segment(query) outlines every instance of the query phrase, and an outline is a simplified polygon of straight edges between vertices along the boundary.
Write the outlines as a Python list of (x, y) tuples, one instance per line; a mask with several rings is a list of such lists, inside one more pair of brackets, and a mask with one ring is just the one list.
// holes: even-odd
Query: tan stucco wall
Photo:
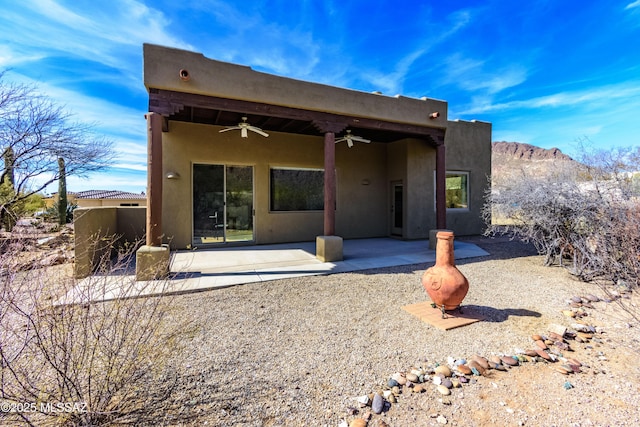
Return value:
[[(272, 132), (267, 139), (253, 134), (248, 138), (241, 138), (239, 132), (219, 133), (220, 127), (171, 121), (168, 132), (163, 133), (163, 230), (166, 242), (177, 248), (183, 248), (192, 243), (192, 163), (200, 163), (254, 166), (254, 207), (256, 214), (254, 225), (256, 244), (315, 240), (316, 236), (323, 234), (323, 212), (269, 212), (269, 167), (323, 168), (324, 156), (324, 137), (303, 136)], [(388, 234), (388, 213), (387, 149), (385, 144), (356, 144), (351, 150), (344, 144), (336, 144), (337, 193), (336, 234), (345, 238), (384, 236)], [(178, 172), (180, 179), (166, 179), (166, 172)]]
[[(178, 172), (180, 179), (163, 179), (163, 230), (166, 242), (174, 248), (185, 248), (192, 243), (192, 164), (197, 163), (254, 166), (255, 243), (261, 244), (300, 241), (311, 241), (323, 233), (323, 212), (269, 212), (269, 167), (323, 168), (324, 154), (323, 138), (272, 132), (268, 139), (251, 134), (249, 138), (241, 138), (239, 132), (219, 133), (220, 127), (171, 121), (168, 132), (163, 133), (163, 177), (169, 172)], [(402, 237), (408, 239), (424, 239), (429, 237), (429, 230), (436, 227), (434, 184), (436, 156), (434, 147), (419, 139), (407, 139), (388, 144), (357, 144), (350, 150), (345, 143), (336, 145), (337, 191), (336, 234), (347, 239), (390, 235), (390, 184), (395, 181), (403, 182), (404, 190), (404, 225)], [(447, 227), (459, 235), (480, 234), (484, 228), (480, 215), (487, 175), (491, 166), (491, 126), (488, 122), (451, 122), (445, 138), (447, 170), (469, 172), (470, 209), (465, 211), (447, 210)]]
[(447, 228), (452, 230), (458, 235), (467, 235), (480, 234), (486, 227), (481, 217), (481, 210), (484, 203), (484, 193), (489, 184), (488, 179), (491, 172), (491, 123), (472, 121), (450, 121), (445, 138), (447, 166), (447, 171), (463, 171), (469, 173), (469, 211), (447, 210)]
[(144, 237), (146, 225), (146, 207), (97, 207), (95, 208), (77, 208), (74, 212), (74, 247), (75, 257), (74, 274), (76, 278), (83, 278), (91, 274), (100, 261), (102, 257), (115, 247), (109, 244), (113, 236), (117, 236), (116, 247), (130, 244), (130, 249)]
[(406, 190), (407, 210), (411, 212), (407, 219), (406, 238), (411, 239), (424, 239), (429, 237), (429, 230), (436, 226), (435, 200), (434, 192), (435, 190), (434, 173), (436, 161), (436, 149), (423, 141), (413, 139), (408, 141), (407, 166), (408, 181)]
[[(443, 128), (447, 126), (447, 102), (425, 98), (421, 99), (374, 94), (281, 77), (255, 71), (248, 67), (209, 59), (198, 53), (155, 45), (145, 44), (143, 48), (144, 64), (144, 83), (147, 88), (154, 88), (264, 103), (289, 107), (404, 123), (408, 123)], [(189, 70), (190, 81), (183, 81), (178, 77), (181, 69)], [(434, 120), (427, 117), (433, 112), (440, 112), (440, 117)]]

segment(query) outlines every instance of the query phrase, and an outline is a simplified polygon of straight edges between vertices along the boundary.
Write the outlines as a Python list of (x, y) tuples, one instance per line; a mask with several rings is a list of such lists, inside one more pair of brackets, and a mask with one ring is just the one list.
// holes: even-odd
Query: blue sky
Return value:
[(578, 140), (589, 139), (595, 147), (636, 146), (640, 143), (640, 0), (532, 1), (525, 6), (513, 0), (464, 1), (404, 1), (348, 0), (236, 1), (202, 0), (192, 2), (128, 0), (91, 1), (81, 0), (0, 0), (0, 70), (9, 70), (5, 77), (9, 81), (38, 84), (39, 89), (74, 114), (76, 120), (97, 123), (95, 130), (115, 141), (119, 157), (110, 170), (82, 180), (69, 178), (69, 190), (114, 189), (141, 192), (146, 188), (146, 134), (144, 117), (148, 97), (142, 81), (142, 43), (152, 43), (200, 52), (208, 57), (249, 66), (268, 73), (369, 92), (380, 91), (387, 95), (424, 96), (449, 101), (449, 119), (490, 121), (493, 125), (493, 141), (518, 141), (546, 148), (556, 147), (575, 156)]

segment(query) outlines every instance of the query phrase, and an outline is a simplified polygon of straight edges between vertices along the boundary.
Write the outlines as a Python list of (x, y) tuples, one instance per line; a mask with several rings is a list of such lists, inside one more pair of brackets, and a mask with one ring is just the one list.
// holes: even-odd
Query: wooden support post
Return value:
[(162, 159), (162, 116), (156, 113), (146, 113), (148, 136), (148, 144), (147, 148), (148, 154), (147, 189), (146, 245), (150, 246), (161, 246), (162, 242), (162, 191), (163, 179), (162, 174), (163, 170)]
[(336, 195), (335, 157), (335, 134), (332, 132), (326, 132), (324, 135), (324, 167), (325, 171), (324, 176), (324, 236), (335, 236), (335, 217)]
[(441, 230), (446, 229), (446, 172), (445, 149), (445, 144), (440, 144), (436, 146), (436, 228)]

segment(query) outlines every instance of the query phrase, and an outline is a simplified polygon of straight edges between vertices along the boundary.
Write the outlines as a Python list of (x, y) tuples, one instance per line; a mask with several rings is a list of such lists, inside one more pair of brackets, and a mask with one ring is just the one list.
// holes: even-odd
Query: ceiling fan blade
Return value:
[(228, 127), (224, 129), (218, 131), (221, 132), (219, 133), (226, 132), (232, 130), (236, 130), (240, 129), (239, 127), (235, 126), (233, 127)]
[(261, 129), (253, 126), (249, 126), (248, 129), (264, 137), (268, 137), (270, 135)]
[(367, 139), (357, 136), (352, 136), (351, 138), (353, 141), (365, 143), (370, 143), (371, 141)]

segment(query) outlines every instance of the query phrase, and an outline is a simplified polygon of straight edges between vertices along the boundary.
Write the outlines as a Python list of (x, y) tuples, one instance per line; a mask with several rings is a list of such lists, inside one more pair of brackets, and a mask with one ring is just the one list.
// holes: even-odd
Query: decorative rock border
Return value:
[[(554, 371), (567, 376), (579, 374), (589, 367), (570, 355), (574, 351), (573, 344), (584, 344), (589, 348), (590, 341), (603, 342), (598, 336), (604, 331), (579, 319), (588, 316), (586, 309), (593, 309), (596, 302), (612, 302), (621, 297), (623, 293), (614, 291), (609, 293), (610, 298), (602, 299), (594, 295), (576, 296), (567, 301), (569, 308), (562, 311), (564, 315), (573, 320), (569, 327), (554, 323), (547, 326), (547, 333), (532, 334), (532, 348), (525, 350), (516, 349), (512, 355), (497, 355), (486, 357), (477, 354), (467, 358), (448, 357), (446, 363), (423, 363), (394, 373), (373, 392), (360, 396), (356, 400), (357, 405), (347, 408), (347, 414), (352, 420), (348, 423), (344, 419), (338, 427), (366, 427), (373, 418), (386, 412), (405, 395), (425, 393), (429, 388), (441, 395), (442, 404), (450, 404), (451, 389), (463, 387), (467, 384), (474, 384), (491, 370), (508, 371), (525, 363), (538, 363), (553, 366)], [(429, 417), (436, 418), (438, 423), (447, 425), (448, 421), (443, 415), (435, 413)], [(574, 388), (569, 380), (563, 385), (566, 390)], [(384, 427), (389, 425), (381, 418), (377, 426)], [(603, 355), (599, 355), (599, 360), (606, 360)]]

